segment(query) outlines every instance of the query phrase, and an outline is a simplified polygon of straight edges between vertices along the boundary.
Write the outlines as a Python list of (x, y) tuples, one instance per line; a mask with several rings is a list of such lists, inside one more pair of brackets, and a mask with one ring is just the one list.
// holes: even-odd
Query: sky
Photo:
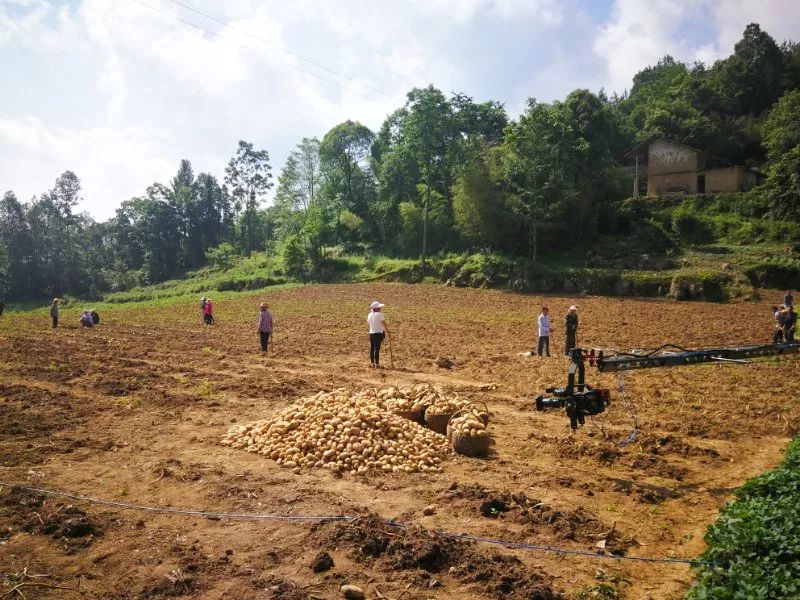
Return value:
[(667, 54), (685, 62), (710, 62), (730, 54), (748, 22), (757, 22), (777, 40), (800, 40), (800, 2), (794, 0), (408, 0), (31, 0), (0, 0), (0, 193), (12, 189), (23, 202), (51, 188), (57, 176), (69, 168), (81, 178), (83, 200), (78, 207), (100, 221), (111, 217), (122, 201), (141, 194), (155, 181), (169, 183), (183, 157), (190, 160), (196, 173), (209, 171), (220, 179), (241, 138), (269, 151), (275, 180), (289, 152), (304, 137), (319, 137), (342, 120), (354, 119), (377, 131), (386, 116), (404, 104), (407, 91), (432, 84), (446, 93), (464, 92), (478, 101), (499, 100), (516, 119), (531, 96), (543, 102), (561, 99), (575, 88), (621, 93), (630, 87), (633, 74)]

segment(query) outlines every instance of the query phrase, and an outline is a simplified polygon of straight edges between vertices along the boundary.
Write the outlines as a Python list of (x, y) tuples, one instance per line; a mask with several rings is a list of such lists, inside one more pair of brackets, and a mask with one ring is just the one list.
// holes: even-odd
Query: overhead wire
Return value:
[(168, 0), (173, 3), (185, 9), (240, 33), (260, 42), (271, 46), (279, 50), (284, 53), (315, 67), (347, 80), (372, 91), (390, 98), (391, 95), (379, 89), (359, 81), (354, 78), (339, 72), (316, 61), (307, 58), (282, 46), (273, 43), (266, 40), (232, 24), (207, 13), (201, 11), (189, 5), (178, 0)]
[[(250, 51), (259, 54), (270, 57), (268, 53), (220, 34), (153, 6), (141, 0), (129, 0), (135, 3), (161, 15), (174, 20), (212, 36)], [(345, 90), (351, 91), (376, 102), (381, 101), (369, 94), (352, 86), (324, 77), (318, 74), (287, 62), (288, 66), (300, 72)]]

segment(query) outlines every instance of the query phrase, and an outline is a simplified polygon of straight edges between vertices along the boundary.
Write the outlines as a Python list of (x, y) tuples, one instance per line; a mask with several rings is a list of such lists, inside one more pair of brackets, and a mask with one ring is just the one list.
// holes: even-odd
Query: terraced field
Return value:
[[(767, 302), (725, 305), (600, 298), (539, 297), (428, 285), (363, 284), (304, 287), (216, 302), (214, 327), (204, 327), (197, 304), (144, 308), (131, 305), (104, 311), (99, 328), (79, 330), (77, 312), (63, 311), (64, 328), (51, 330), (44, 312), (0, 319), (0, 480), (121, 502), (223, 512), (361, 516), (357, 521), (324, 523), (243, 521), (139, 512), (40, 495), (4, 485), (0, 491), (0, 593), (27, 598), (339, 598), (342, 583), (357, 585), (371, 598), (654, 598), (680, 598), (692, 583), (691, 569), (686, 564), (650, 563), (558, 554), (459, 541), (429, 534), (437, 530), (608, 555), (692, 558), (704, 550), (703, 533), (735, 486), (777, 464), (789, 438), (800, 428), (800, 412), (793, 390), (799, 364), (796, 359), (774, 359), (747, 366), (724, 364), (628, 373), (623, 394), (614, 394), (611, 411), (572, 435), (563, 413), (535, 413), (532, 400), (547, 386), (564, 384), (568, 362), (562, 354), (561, 315), (577, 300), (581, 317), (580, 346), (624, 349), (653, 347), (668, 342), (690, 346), (768, 341), (772, 318)], [(262, 456), (219, 445), (230, 426), (268, 417), (298, 398), (324, 390), (425, 382), (489, 405), (494, 443), (487, 459), (452, 455), (439, 473), (340, 475), (324, 469), (302, 469), (298, 475)], [(370, 370), (365, 318), (370, 300), (383, 300), (392, 333), (394, 369)], [(552, 359), (521, 356), (535, 344), (535, 318), (544, 301), (556, 317)], [(276, 344), (268, 357), (260, 356), (255, 328), (258, 302), (268, 300), (277, 319)], [(618, 377), (589, 370), (591, 383), (616, 389)], [(311, 564), (326, 551), (334, 566), (316, 573)], [(627, 446), (620, 445), (631, 433), (633, 412), (638, 418), (638, 438)], [(403, 530), (388, 526), (380, 519), (395, 519), (411, 526)], [(435, 366), (437, 355), (453, 360), (451, 370)]]

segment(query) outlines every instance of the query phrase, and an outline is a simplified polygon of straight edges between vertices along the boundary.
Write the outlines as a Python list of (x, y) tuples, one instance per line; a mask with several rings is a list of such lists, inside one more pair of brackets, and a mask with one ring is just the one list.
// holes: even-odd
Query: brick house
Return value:
[(634, 183), (633, 195), (637, 197), (642, 195), (653, 196), (672, 194), (694, 194), (750, 191), (758, 182), (758, 172), (743, 166), (732, 165), (701, 150), (667, 139), (660, 135), (653, 135), (630, 150), (624, 157), (635, 162), (633, 169)]

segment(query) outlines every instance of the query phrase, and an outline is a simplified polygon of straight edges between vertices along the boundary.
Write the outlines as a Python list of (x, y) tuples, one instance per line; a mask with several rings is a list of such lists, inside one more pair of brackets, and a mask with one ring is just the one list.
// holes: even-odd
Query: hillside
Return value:
[(412, 283), (439, 283), (459, 287), (497, 288), (530, 293), (555, 293), (645, 297), (670, 297), (682, 300), (728, 301), (756, 299), (761, 288), (792, 288), (800, 286), (800, 260), (796, 243), (800, 238), (800, 226), (790, 222), (779, 222), (748, 216), (748, 208), (753, 201), (752, 193), (631, 199), (618, 203), (616, 227), (625, 233), (599, 236), (590, 244), (583, 244), (565, 252), (540, 255), (536, 263), (523, 258), (487, 253), (448, 253), (432, 256), (423, 267), (421, 260), (344, 254), (340, 248), (326, 248), (324, 257), (313, 271), (290, 274), (283, 256), (257, 251), (247, 257), (227, 256), (216, 265), (189, 272), (183, 277), (86, 300), (114, 304), (134, 302), (156, 303), (213, 294), (218, 297), (309, 282), (343, 283), (379, 280)]

